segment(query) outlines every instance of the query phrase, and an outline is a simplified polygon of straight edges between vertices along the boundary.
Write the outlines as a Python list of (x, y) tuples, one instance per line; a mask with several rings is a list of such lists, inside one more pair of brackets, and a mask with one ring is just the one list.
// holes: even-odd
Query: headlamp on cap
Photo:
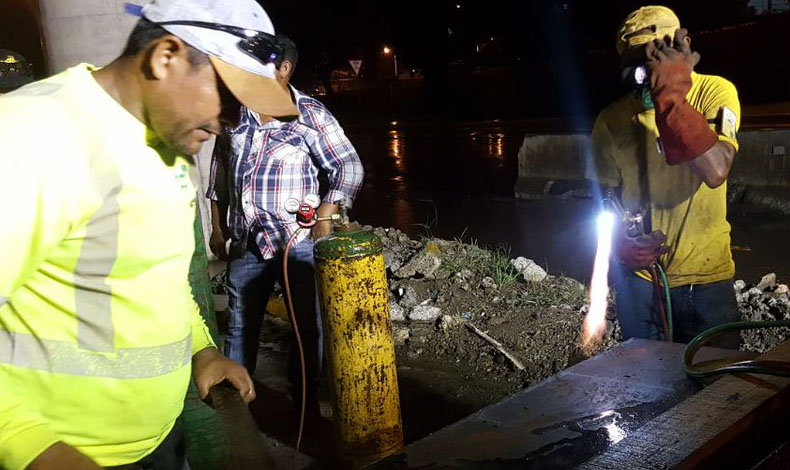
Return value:
[(274, 36), (265, 32), (228, 25), (199, 21), (185, 21), (169, 21), (155, 23), (160, 26), (191, 26), (219, 31), (234, 35), (240, 38), (237, 46), (241, 51), (254, 58), (264, 65), (271, 63), (278, 69), (284, 60), (284, 53), (283, 49), (276, 41)]
[(651, 83), (650, 80), (650, 73), (647, 65), (643, 64), (628, 66), (624, 68), (622, 76), (625, 83), (631, 88), (637, 89), (642, 88), (649, 87)]

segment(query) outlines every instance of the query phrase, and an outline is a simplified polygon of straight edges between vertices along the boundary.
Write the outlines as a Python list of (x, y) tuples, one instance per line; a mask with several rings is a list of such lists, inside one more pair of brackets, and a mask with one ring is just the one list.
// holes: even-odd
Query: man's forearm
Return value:
[[(330, 220), (320, 220), (313, 228), (311, 232), (312, 234), (312, 238), (315, 240), (328, 235), (332, 233), (333, 229), (333, 222)], [(317, 210), (317, 218), (325, 218), (330, 217), (334, 214), (338, 213), (340, 207), (336, 204), (328, 203), (323, 203)]]
[(337, 204), (326, 203), (322, 203), (317, 210), (317, 215), (319, 218), (328, 217), (339, 212), (339, 205)]
[(218, 231), (223, 234), (227, 234), (228, 230), (227, 223), (227, 205), (221, 204), (216, 201), (211, 201), (211, 210), (212, 226), (213, 230)]
[(702, 179), (705, 184), (711, 188), (716, 188), (722, 185), (727, 180), (736, 152), (733, 146), (725, 142), (720, 141), (703, 154), (688, 163), (692, 171)]

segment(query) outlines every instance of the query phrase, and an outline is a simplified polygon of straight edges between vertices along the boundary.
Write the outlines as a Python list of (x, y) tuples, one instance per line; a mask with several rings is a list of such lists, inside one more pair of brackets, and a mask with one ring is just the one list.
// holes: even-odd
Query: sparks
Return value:
[(609, 262), (611, 250), (612, 237), (615, 219), (614, 215), (610, 212), (602, 212), (599, 216), (597, 221), (598, 243), (589, 293), (589, 310), (583, 324), (581, 345), (584, 352), (591, 353), (599, 343), (604, 335), (606, 323), (606, 313), (608, 306), (608, 297), (609, 291), (608, 280)]

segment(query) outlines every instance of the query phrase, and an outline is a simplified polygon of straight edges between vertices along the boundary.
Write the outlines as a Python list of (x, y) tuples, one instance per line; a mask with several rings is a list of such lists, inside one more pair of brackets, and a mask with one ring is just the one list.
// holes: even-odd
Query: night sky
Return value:
[[(259, 0), (272, 18), (278, 31), (292, 37), (300, 47), (301, 59), (293, 83), (310, 93), (318, 94), (339, 114), (379, 115), (383, 118), (432, 117), (462, 119), (563, 117), (587, 122), (606, 104), (624, 92), (619, 79), (619, 61), (613, 48), (616, 29), (630, 10), (654, 2), (627, 0), (402, 0), (395, 2), (368, 0)], [(790, 13), (758, 17), (748, 8), (748, 0), (672, 0), (663, 3), (675, 10), (692, 35), (692, 47), (703, 55), (698, 72), (720, 75), (736, 83), (743, 104), (790, 102), (790, 60), (776, 55), (790, 50)], [(37, 1), (15, 0), (16, 9), (0, 17), (0, 46), (17, 50), (33, 61), (38, 78), (47, 74), (37, 30)], [(349, 59), (363, 59), (358, 89), (352, 93), (338, 88), (332, 79), (340, 74), (353, 77)], [(393, 80), (393, 62), (401, 72), (414, 70), (420, 81)], [(396, 57), (381, 53), (385, 45), (393, 50)]]
[[(279, 32), (290, 35), (300, 47), (303, 59), (295, 81), (301, 84), (318, 81), (332, 69), (349, 69), (348, 59), (363, 58), (363, 77), (369, 82), (376, 79), (384, 45), (395, 49), (401, 70), (416, 69), (424, 73), (431, 110), (461, 118), (567, 116), (593, 116), (604, 104), (622, 93), (614, 44), (616, 28), (631, 10), (653, 2), (626, 0), (541, 0), (519, 1), (493, 0), (406, 0), (390, 2), (363, 0), (328, 1), (310, 0), (261, 0)], [(748, 7), (746, 0), (682, 0), (662, 2), (677, 12), (684, 27), (690, 30), (695, 48), (702, 53), (701, 72), (722, 75), (736, 82), (746, 102), (790, 101), (790, 61), (771, 59), (767, 49), (787, 46), (788, 14), (775, 15), (769, 27), (753, 26), (758, 19)], [(480, 90), (488, 86), (501, 90), (498, 96)], [(343, 99), (336, 104), (343, 108)]]
[[(361, 53), (366, 55), (377, 54), (382, 44), (389, 44), (402, 52), (402, 60), (409, 66), (425, 68), (433, 61), (471, 58), (477, 44), (487, 44), (493, 36), (500, 44), (491, 49), (496, 61), (505, 62), (519, 57), (552, 55), (561, 47), (576, 51), (613, 48), (616, 28), (628, 12), (642, 5), (653, 3), (628, 0), (539, 0), (523, 1), (501, 0), (403, 0), (396, 2), (361, 0), (332, 1), (304, 0), (261, 0), (273, 19), (277, 29), (291, 36), (309, 53), (325, 52), (334, 60), (341, 61)], [(745, 22), (752, 18), (745, 0), (687, 0), (663, 2), (677, 12), (685, 26), (692, 31), (702, 31)]]

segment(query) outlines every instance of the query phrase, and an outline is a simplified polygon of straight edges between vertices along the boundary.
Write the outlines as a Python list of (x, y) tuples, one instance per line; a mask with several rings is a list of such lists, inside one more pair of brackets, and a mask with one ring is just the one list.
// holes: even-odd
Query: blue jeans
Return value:
[[(242, 256), (231, 260), (228, 266), (229, 315), (228, 330), (224, 345), (224, 355), (246, 367), (251, 375), (255, 371), (264, 312), (277, 280), (283, 287), (283, 254), (271, 259), (264, 260), (255, 244), (251, 244)], [(304, 346), (309, 398), (315, 393), (320, 376), (323, 349), (321, 319), (314, 274), (313, 240), (305, 240), (292, 248), (289, 257), (289, 278), (296, 319)], [(292, 353), (290, 373), (292, 379), (300, 377), (297, 373), (298, 357)], [(296, 387), (297, 379), (292, 381)]]
[[(715, 283), (683, 286), (670, 289), (673, 314), (673, 342), (687, 343), (700, 333), (712, 327), (725, 323), (739, 321), (740, 317), (732, 281), (729, 280)], [(614, 287), (616, 291), (616, 309), (624, 340), (632, 337), (659, 340), (666, 339), (657, 303), (656, 293), (653, 284), (640, 278), (618, 263), (613, 263), (612, 269)], [(740, 341), (739, 333), (725, 335), (711, 341), (708, 345), (734, 349), (738, 348)]]

